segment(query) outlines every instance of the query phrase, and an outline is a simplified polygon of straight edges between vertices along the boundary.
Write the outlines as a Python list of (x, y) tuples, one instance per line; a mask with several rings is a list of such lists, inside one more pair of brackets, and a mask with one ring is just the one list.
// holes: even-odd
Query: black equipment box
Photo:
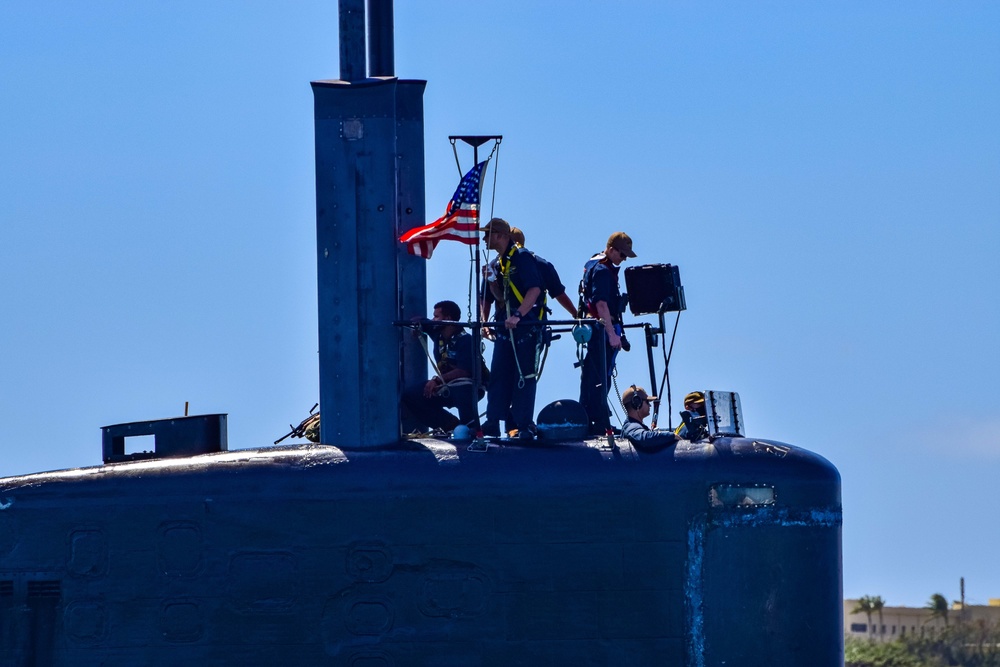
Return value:
[(654, 314), (687, 310), (683, 286), (681, 284), (678, 267), (670, 264), (650, 264), (648, 265), (627, 267), (624, 271), (629, 309), (633, 315)]
[[(110, 463), (177, 456), (186, 456), (227, 451), (227, 414), (209, 414), (139, 422), (126, 423), (102, 427), (103, 462)], [(126, 453), (126, 438), (149, 435), (154, 437), (154, 451)]]

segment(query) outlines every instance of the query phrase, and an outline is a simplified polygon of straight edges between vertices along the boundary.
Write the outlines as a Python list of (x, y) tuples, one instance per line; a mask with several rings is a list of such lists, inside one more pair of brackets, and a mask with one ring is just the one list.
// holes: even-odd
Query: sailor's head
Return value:
[(635, 258), (636, 255), (632, 249), (632, 240), (625, 232), (619, 231), (612, 234), (608, 240), (605, 254), (614, 265), (619, 265), (627, 258)]
[(510, 237), (514, 242), (524, 248), (525, 243), (525, 239), (524, 234), (522, 230), (516, 227), (511, 227), (510, 232)]
[(433, 316), (433, 320), (438, 321), (461, 321), (461, 309), (457, 303), (448, 300), (438, 302), (434, 305)]
[(631, 385), (622, 394), (622, 404), (626, 411), (631, 416), (636, 416), (643, 418), (649, 415), (651, 401), (656, 400), (657, 396), (649, 396), (643, 387), (635, 385)]
[(487, 224), (480, 228), (480, 231), (484, 232), (484, 239), (488, 248), (502, 252), (506, 249), (511, 237), (511, 227), (508, 222), (501, 218), (496, 217), (490, 220)]
[(432, 323), (427, 326), (427, 330), (436, 334), (447, 340), (461, 332), (464, 327), (458, 324), (437, 324), (440, 322), (456, 322), (461, 321), (461, 310), (457, 303), (450, 301), (440, 301), (434, 305)]
[(687, 394), (683, 399), (684, 409), (690, 412), (696, 412), (701, 414), (705, 414), (705, 398), (703, 392), (699, 391), (694, 391)]

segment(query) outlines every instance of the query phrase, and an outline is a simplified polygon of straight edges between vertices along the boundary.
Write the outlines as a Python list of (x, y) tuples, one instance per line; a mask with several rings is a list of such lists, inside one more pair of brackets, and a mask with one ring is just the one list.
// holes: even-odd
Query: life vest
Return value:
[(599, 315), (590, 300), (590, 295), (592, 290), (593, 276), (597, 266), (607, 258), (603, 252), (595, 255), (589, 260), (586, 263), (583, 270), (583, 276), (580, 282), (579, 287), (578, 317), (598, 317)]

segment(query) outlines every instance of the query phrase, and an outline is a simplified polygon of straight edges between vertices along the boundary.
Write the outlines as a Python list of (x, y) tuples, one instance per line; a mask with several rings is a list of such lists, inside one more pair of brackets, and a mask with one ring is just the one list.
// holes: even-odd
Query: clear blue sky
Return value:
[[(922, 605), (935, 591), (956, 599), (961, 575), (972, 603), (1000, 596), (1000, 532), (996, 516), (1000, 461), (1000, 353), (1000, 4), (992, 2), (515, 2), (399, 1), (396, 5), (396, 71), (401, 77), (426, 79), (427, 210), (439, 216), (458, 180), (447, 134), (503, 133), (494, 212), (526, 230), (529, 247), (553, 261), (573, 286), (584, 260), (618, 228), (632, 235), (640, 261), (679, 264), (690, 309), (682, 315), (672, 366), (674, 395), (699, 387), (740, 391), (750, 434), (804, 446), (830, 459), (844, 475), (844, 595), (880, 594), (891, 604)], [(0, 476), (99, 463), (101, 425), (179, 415), (188, 400), (193, 413), (228, 412), (231, 448), (269, 445), (317, 401), (312, 99), (309, 81), (338, 76), (336, 2), (172, 2), (6, 0), (0, 11)], [(466, 247), (440, 247), (429, 265), (429, 298), (465, 301)], [(577, 394), (571, 347), (552, 352), (537, 405)], [(620, 363), (623, 383), (649, 383), (641, 344)]]

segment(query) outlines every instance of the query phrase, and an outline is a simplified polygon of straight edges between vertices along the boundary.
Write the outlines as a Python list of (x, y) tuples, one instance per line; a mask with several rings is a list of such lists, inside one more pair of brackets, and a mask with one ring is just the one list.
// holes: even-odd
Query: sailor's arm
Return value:
[(511, 329), (515, 328), (520, 321), (534, 306), (541, 293), (541, 289), (537, 286), (529, 289), (526, 293), (522, 302), (515, 311), (514, 310), (505, 322), (506, 328)]
[(567, 310), (572, 318), (577, 318), (577, 306), (564, 291), (563, 293), (556, 297), (557, 301)]
[(621, 341), (620, 336), (616, 333), (608, 305), (606, 301), (601, 300), (595, 303), (595, 309), (597, 310), (599, 318), (603, 324), (608, 338), (608, 344), (613, 348), (618, 350), (621, 346)]
[(642, 425), (635, 422), (627, 422), (622, 429), (622, 433), (633, 445), (637, 449), (641, 451), (657, 451), (666, 447), (676, 444), (677, 438), (674, 433), (666, 430), (650, 429), (646, 429)]
[(453, 368), (453, 369), (429, 379), (425, 385), (423, 393), (425, 397), (432, 397), (440, 387), (454, 380), (462, 378), (471, 377), (470, 373), (464, 369), (460, 368)]
[[(496, 298), (487, 280), (484, 280), (479, 296), (479, 312), (480, 322), (486, 324), (489, 320)], [(491, 327), (486, 326), (481, 327), (481, 336), (488, 339), (492, 340), (494, 332)], [(486, 275), (487, 267), (483, 268), (484, 278)]]

